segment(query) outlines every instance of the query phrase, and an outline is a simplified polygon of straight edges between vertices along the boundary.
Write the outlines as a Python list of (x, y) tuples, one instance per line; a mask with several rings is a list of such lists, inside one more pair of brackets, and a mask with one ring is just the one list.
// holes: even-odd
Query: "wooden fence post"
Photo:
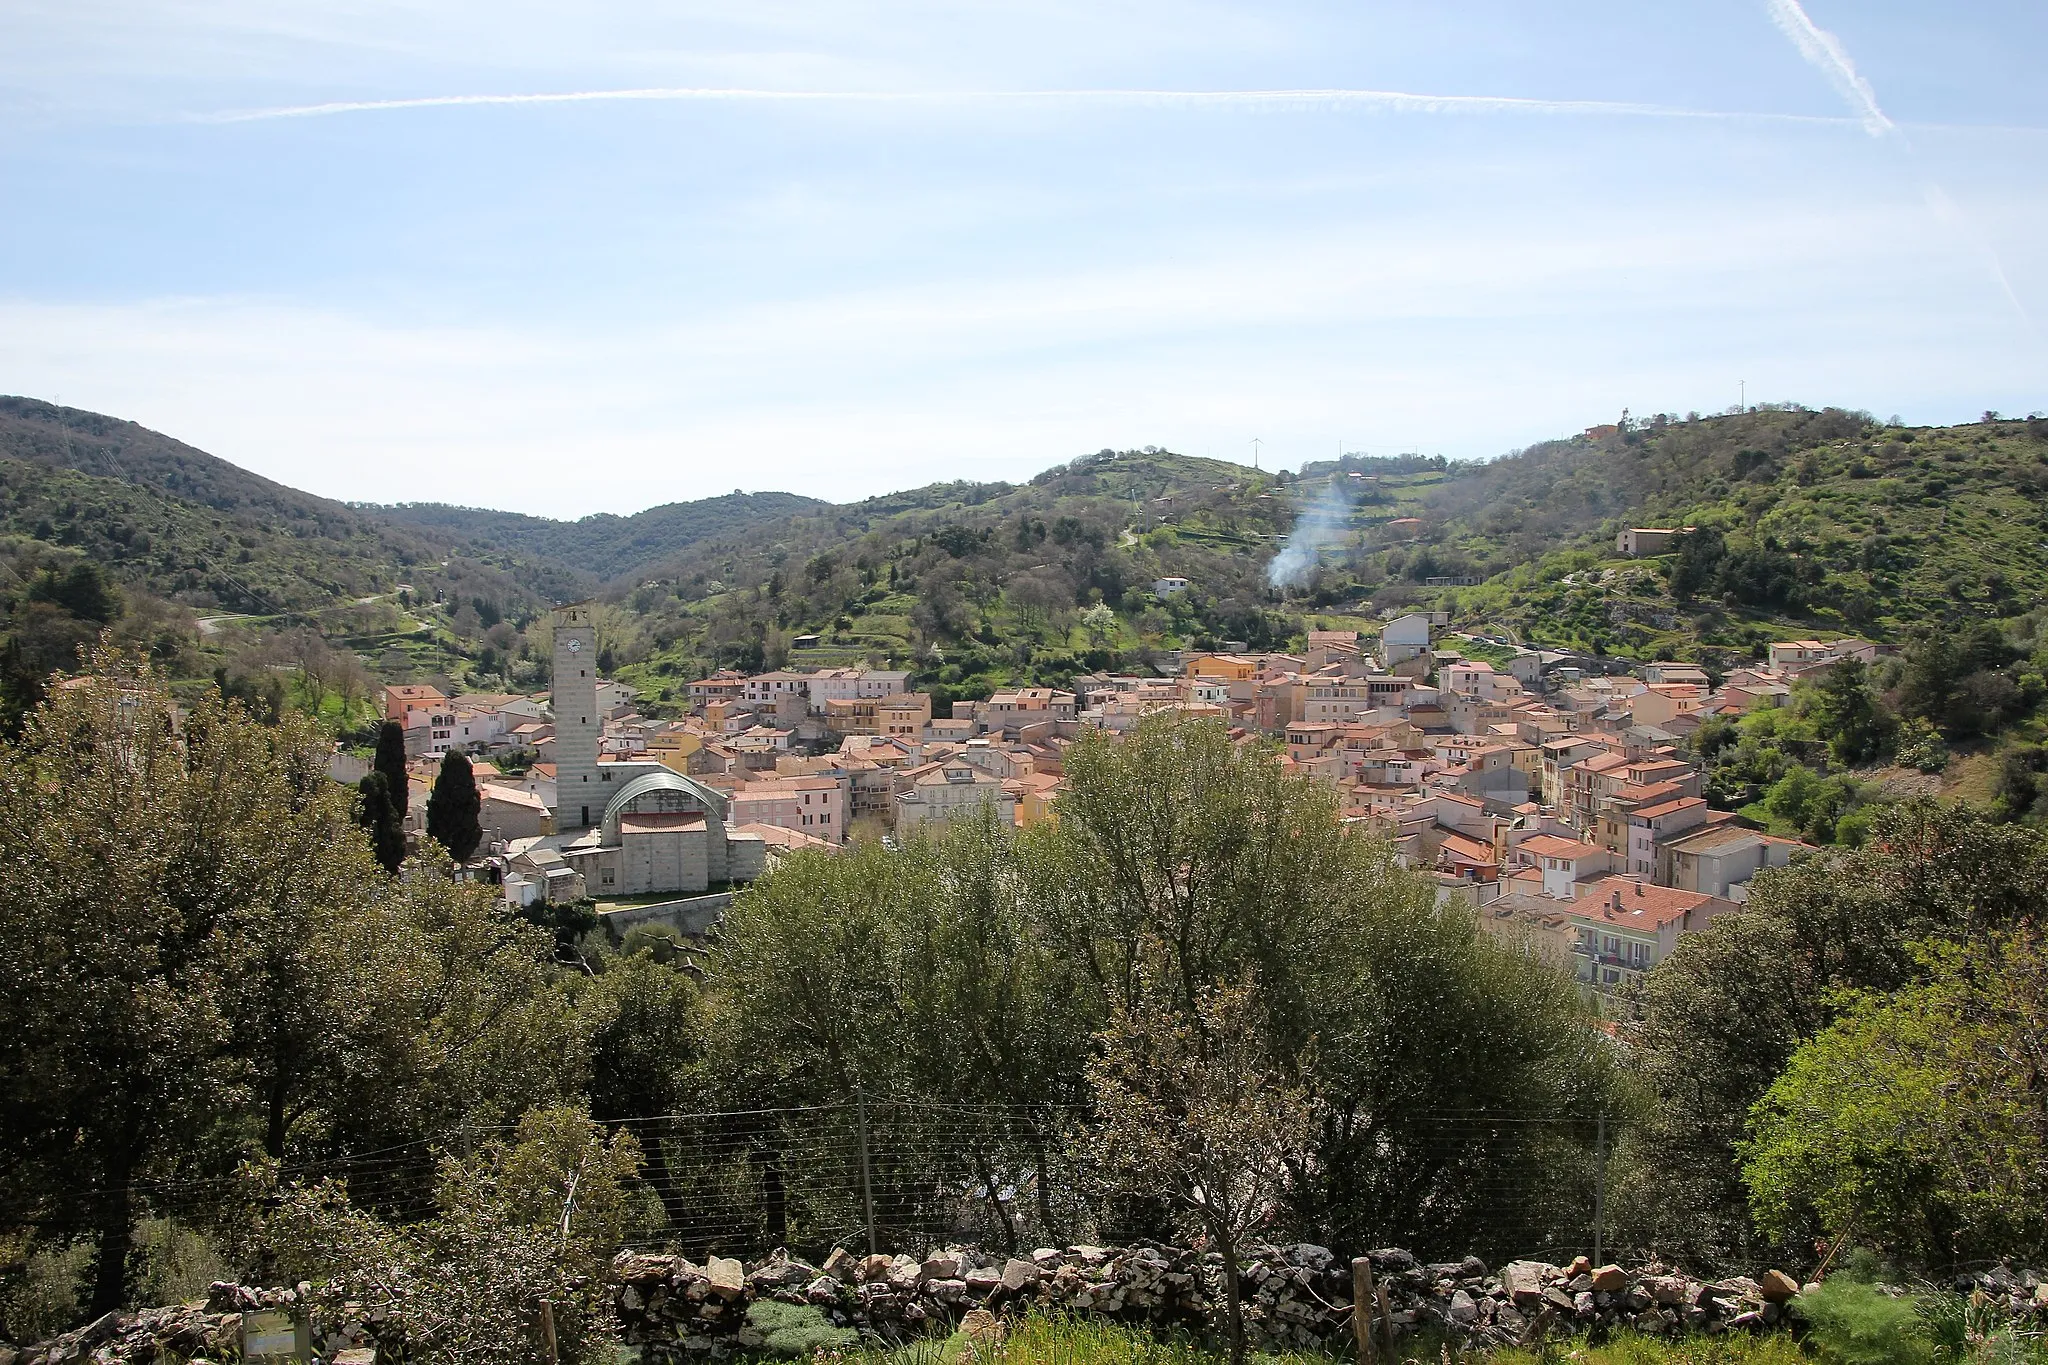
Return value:
[(539, 1305), (539, 1322), (545, 1357), (548, 1365), (558, 1365), (558, 1349), (556, 1328), (551, 1301), (542, 1298)]
[(1369, 1258), (1354, 1257), (1351, 1264), (1352, 1274), (1353, 1324), (1358, 1365), (1374, 1365), (1373, 1358), (1372, 1332), (1377, 1306), (1377, 1295)]

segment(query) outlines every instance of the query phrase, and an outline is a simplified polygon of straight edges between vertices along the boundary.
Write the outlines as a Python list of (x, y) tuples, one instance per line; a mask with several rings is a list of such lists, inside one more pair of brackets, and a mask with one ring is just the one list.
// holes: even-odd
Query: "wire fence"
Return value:
[[(1087, 1113), (1055, 1105), (994, 1106), (857, 1098), (821, 1105), (661, 1115), (608, 1120), (605, 1127), (633, 1134), (644, 1158), (625, 1242), (636, 1248), (751, 1257), (778, 1245), (820, 1256), (830, 1249), (918, 1251), (953, 1241), (1015, 1248), (1170, 1237), (1170, 1220), (1159, 1205), (1109, 1194), (1096, 1177)], [(1481, 1113), (1405, 1113), (1346, 1131), (1327, 1162), (1295, 1170), (1297, 1193), (1325, 1213), (1273, 1222), (1274, 1239), (1326, 1241), (1353, 1250), (1398, 1243), (1426, 1257), (1605, 1254), (1610, 1125), (1596, 1116), (1500, 1116)], [(397, 1222), (433, 1214), (438, 1161), (513, 1135), (508, 1128), (461, 1128), (429, 1139), (281, 1168), (286, 1185), (339, 1180), (357, 1205)], [(195, 1213), (229, 1194), (232, 1180), (214, 1178), (158, 1182), (137, 1188), (143, 1203), (158, 1212)]]

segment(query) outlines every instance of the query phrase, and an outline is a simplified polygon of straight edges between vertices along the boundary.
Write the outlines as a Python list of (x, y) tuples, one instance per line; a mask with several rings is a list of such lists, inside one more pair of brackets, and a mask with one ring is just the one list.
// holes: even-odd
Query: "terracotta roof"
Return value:
[[(1575, 916), (1623, 926), (1657, 930), (1704, 907), (1711, 907), (1718, 898), (1674, 888), (1648, 886), (1630, 877), (1612, 876), (1597, 882), (1569, 907)], [(1620, 910), (1613, 908), (1616, 895), (1620, 896)]]
[(1701, 797), (1687, 797), (1639, 809), (1631, 814), (1634, 819), (1653, 819), (1695, 806), (1704, 806), (1705, 802)]
[(1523, 841), (1516, 846), (1519, 850), (1541, 856), (1560, 858), (1575, 858), (1605, 851), (1598, 845), (1573, 840), (1553, 835), (1537, 835)]
[(1454, 833), (1446, 833), (1440, 847), (1454, 856), (1474, 863), (1492, 865), (1498, 861), (1491, 845), (1465, 835)]

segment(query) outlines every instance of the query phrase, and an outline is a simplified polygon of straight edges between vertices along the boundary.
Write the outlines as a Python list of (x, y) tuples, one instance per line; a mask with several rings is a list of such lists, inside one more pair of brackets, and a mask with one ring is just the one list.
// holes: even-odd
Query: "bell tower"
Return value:
[(601, 784), (598, 759), (602, 737), (602, 722), (597, 709), (597, 674), (595, 629), (591, 603), (586, 601), (561, 607), (552, 614), (553, 632), (551, 701), (555, 728), (556, 794), (555, 829), (562, 832), (591, 827), (601, 820), (608, 789)]

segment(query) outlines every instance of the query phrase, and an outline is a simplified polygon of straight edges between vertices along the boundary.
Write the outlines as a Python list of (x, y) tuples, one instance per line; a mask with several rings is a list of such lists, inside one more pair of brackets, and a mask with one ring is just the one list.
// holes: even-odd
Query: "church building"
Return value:
[(655, 761), (600, 762), (604, 718), (599, 715), (596, 634), (590, 602), (562, 606), (554, 614), (552, 699), (556, 770), (555, 834), (546, 841), (581, 878), (584, 894), (596, 899), (669, 893), (690, 894), (753, 880), (765, 870), (766, 846), (760, 836), (728, 832), (729, 797)]

